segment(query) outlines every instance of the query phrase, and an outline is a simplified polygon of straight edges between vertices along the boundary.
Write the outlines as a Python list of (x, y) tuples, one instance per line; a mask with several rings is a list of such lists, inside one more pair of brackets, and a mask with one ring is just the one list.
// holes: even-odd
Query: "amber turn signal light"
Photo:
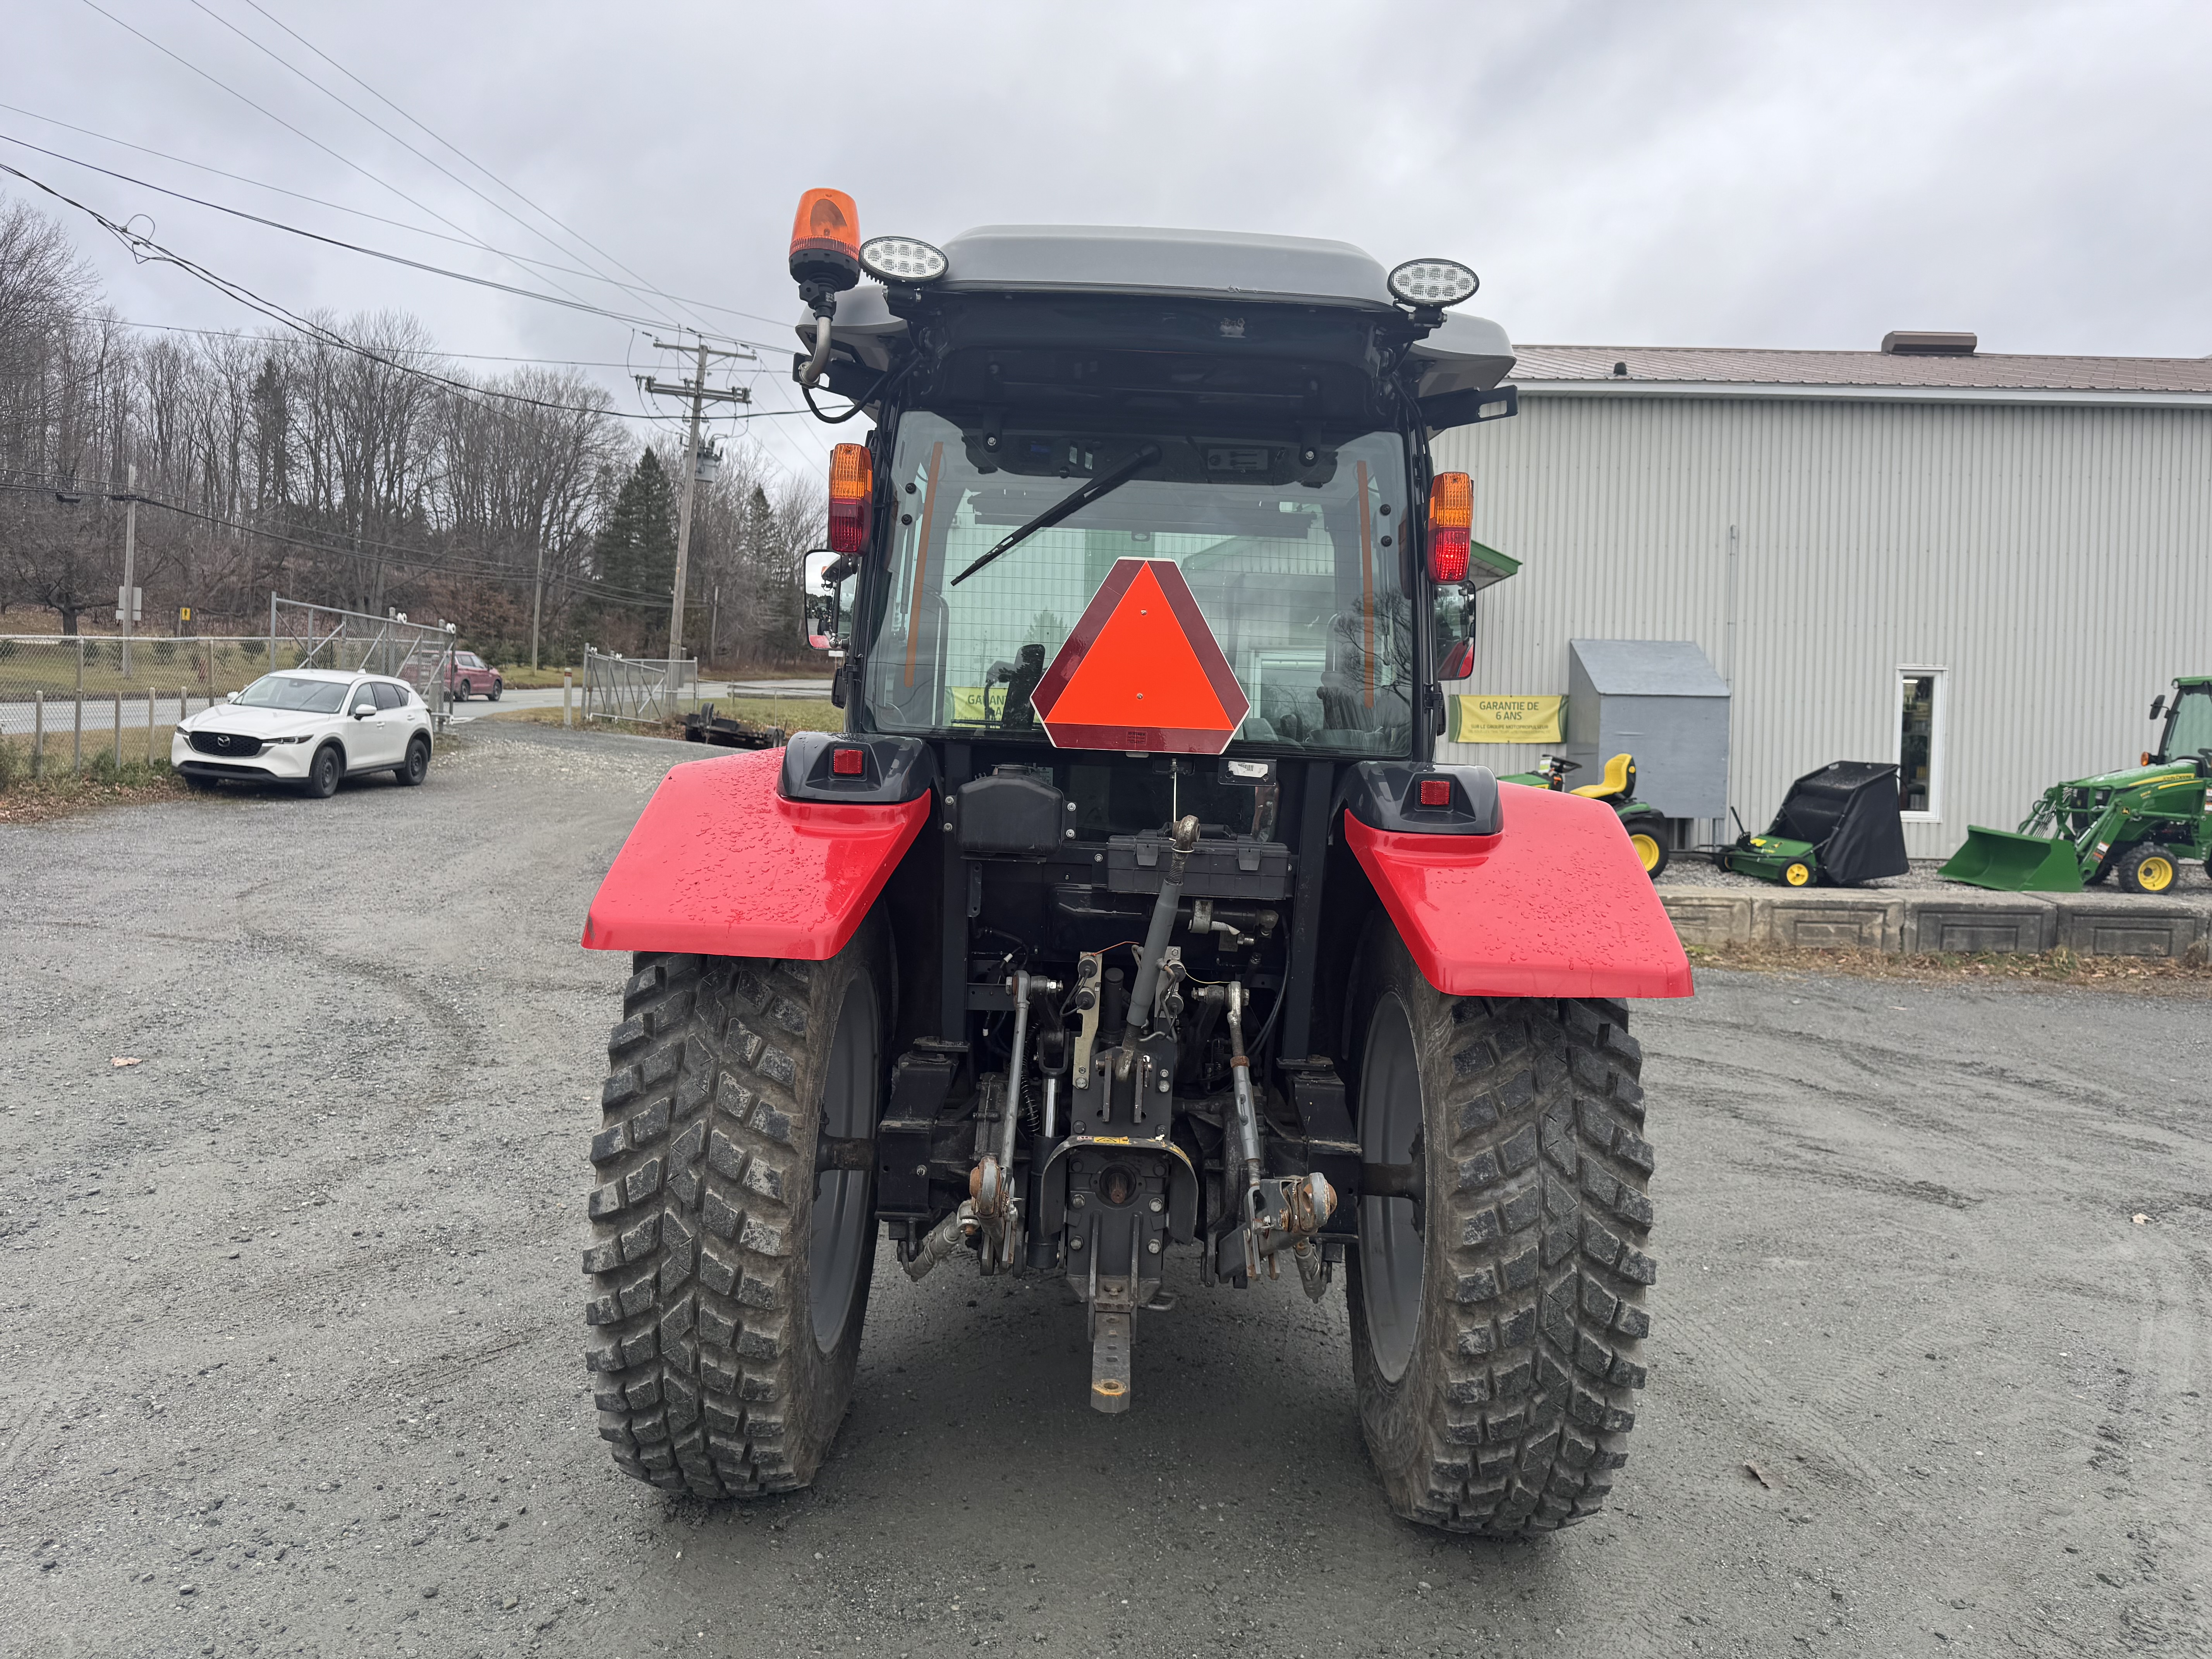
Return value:
[(1438, 582), (1462, 582), (1467, 578), (1471, 556), (1472, 487), (1469, 474), (1445, 471), (1434, 477), (1428, 496), (1428, 563), (1431, 578)]
[(831, 458), (829, 498), (829, 541), (831, 550), (841, 555), (856, 555), (865, 550), (871, 527), (872, 496), (872, 466), (869, 452), (865, 445), (842, 443), (834, 447)]

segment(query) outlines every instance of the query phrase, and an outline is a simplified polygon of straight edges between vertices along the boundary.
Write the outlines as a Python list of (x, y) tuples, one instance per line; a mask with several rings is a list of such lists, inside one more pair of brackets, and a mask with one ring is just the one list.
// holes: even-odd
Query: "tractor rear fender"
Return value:
[(1447, 994), (1559, 997), (1680, 997), (1693, 994), (1690, 967), (1669, 918), (1609, 803), (1503, 782), (1496, 785), (1502, 822), (1496, 835), (1435, 834), (1370, 827), (1349, 804), (1342, 822), (1345, 839), (1425, 978)]
[[(826, 961), (848, 942), (930, 814), (930, 768), (902, 769), (884, 738), (836, 740), (866, 750), (864, 774), (836, 779), (847, 798), (829, 798), (809, 773), (830, 774), (830, 741), (802, 733), (788, 747), (695, 761), (672, 768), (645, 808), (592, 901), (581, 942), (586, 948)], [(882, 799), (910, 789), (910, 799)]]

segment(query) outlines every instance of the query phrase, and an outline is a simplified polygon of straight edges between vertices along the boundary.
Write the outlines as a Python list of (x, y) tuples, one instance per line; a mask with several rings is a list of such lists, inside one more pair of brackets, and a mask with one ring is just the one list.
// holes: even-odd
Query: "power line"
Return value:
[[(671, 295), (643, 280), (630, 284), (594, 271), (489, 246), (480, 240), (441, 232), (291, 189), (118, 137), (0, 100), (0, 108), (41, 123), (183, 167), (412, 234), (497, 254), (511, 263), (595, 282), (629, 293), (650, 294), (687, 306), (721, 311), (773, 324), (777, 321), (700, 300)], [(135, 183), (142, 182), (71, 155), (14, 139), (9, 141), (76, 166)], [(197, 204), (199, 198), (165, 191)], [(760, 342), (737, 340), (738, 343), (758, 346)], [(163, 191), (163, 186), (145, 183), (144, 187)]]
[[(611, 360), (576, 360), (440, 350), (439, 356), (459, 360), (559, 367), (632, 368), (630, 362)], [(167, 332), (242, 341), (264, 341), (270, 336), (179, 325), (150, 324), (119, 319), (123, 326), (137, 330)]]
[[(397, 114), (516, 199), (562, 230), (564, 234), (643, 283), (647, 278), (503, 179), (377, 89), (259, 4), (258, 0), (245, 0), (251, 8)], [(672, 303), (691, 306), (704, 302), (684, 301), (656, 288), (652, 290)], [(709, 309), (728, 309), (709, 306)]]
[(488, 252), (498, 253), (460, 225), (272, 112), (204, 69), (108, 11), (95, 0), (82, 0), (84, 4), (149, 46), (337, 161), (454, 230), (474, 240)]
[[(191, 0), (194, 7), (252, 46), (386, 137), (556, 250), (566, 253), (571, 252), (549, 236), (398, 135), (358, 109), (261, 41), (257, 40), (199, 0)], [(664, 313), (662, 319), (674, 325), (676, 320)], [(273, 22), (277, 21), (264, 10), (261, 14)]]
[(578, 298), (549, 295), (493, 279), (460, 272), (404, 256), (346, 240), (163, 186), (3, 134), (0, 134), (0, 141), (163, 195), (344, 251), (396, 264), (416, 270), (635, 325), (653, 325), (654, 319), (616, 312)]
[[(641, 418), (608, 406), (562, 404), (476, 386), (404, 363), (350, 340), (331, 327), (306, 318), (125, 227), (19, 168), (0, 161), (0, 171), (24, 180), (43, 192), (87, 215), (122, 241), (142, 263), (151, 257), (173, 265), (248, 308), (316, 342), (475, 398), (489, 398), (572, 414), (594, 413), (617, 419)], [(763, 410), (714, 418), (744, 420), (793, 411)]]

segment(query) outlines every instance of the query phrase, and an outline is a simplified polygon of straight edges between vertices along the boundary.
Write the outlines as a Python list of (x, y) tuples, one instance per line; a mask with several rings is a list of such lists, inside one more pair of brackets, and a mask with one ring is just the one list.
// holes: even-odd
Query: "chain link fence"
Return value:
[(46, 704), (45, 726), (49, 732), (75, 726), (79, 702), (88, 729), (110, 730), (117, 695), (125, 700), (126, 724), (143, 724), (145, 697), (155, 695), (160, 721), (173, 724), (187, 702), (194, 709), (243, 688), (268, 670), (270, 641), (265, 638), (135, 636), (127, 642), (113, 636), (0, 635), (0, 734), (27, 736), (40, 722), (39, 705)]
[(697, 699), (699, 665), (692, 659), (642, 659), (599, 653), (586, 644), (584, 653), (582, 684), (584, 719), (587, 721), (596, 719), (643, 724), (659, 723), (675, 717)]
[(111, 734), (169, 726), (276, 669), (313, 668), (383, 674), (409, 681), (443, 724), (453, 636), (442, 629), (272, 598), (270, 632), (260, 636), (179, 636), (0, 635), (0, 737), (38, 738), (42, 750), (58, 741), (77, 754), (87, 733)]

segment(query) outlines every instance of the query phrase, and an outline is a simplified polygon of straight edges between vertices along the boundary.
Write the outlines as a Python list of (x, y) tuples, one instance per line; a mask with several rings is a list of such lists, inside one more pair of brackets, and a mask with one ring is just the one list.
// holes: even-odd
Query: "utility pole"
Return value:
[[(690, 528), (693, 512), (702, 407), (706, 402), (750, 403), (750, 391), (746, 388), (708, 388), (705, 383), (708, 356), (755, 360), (757, 354), (744, 350), (710, 350), (701, 338), (696, 345), (696, 379), (671, 386), (647, 376), (635, 377), (647, 393), (687, 398), (691, 405), (678, 513), (678, 538), (672, 594), (668, 656), (672, 664), (681, 659)], [(662, 349), (684, 349), (654, 339), (655, 348)]]
[(118, 613), (120, 619), (120, 672), (126, 679), (132, 672), (131, 630), (137, 592), (135, 585), (135, 525), (137, 500), (135, 489), (136, 463), (128, 465), (126, 477), (126, 527), (122, 586), (118, 599)]
[(531, 665), (534, 672), (539, 666), (539, 642), (544, 577), (544, 539), (542, 529), (538, 538), (533, 595)]

